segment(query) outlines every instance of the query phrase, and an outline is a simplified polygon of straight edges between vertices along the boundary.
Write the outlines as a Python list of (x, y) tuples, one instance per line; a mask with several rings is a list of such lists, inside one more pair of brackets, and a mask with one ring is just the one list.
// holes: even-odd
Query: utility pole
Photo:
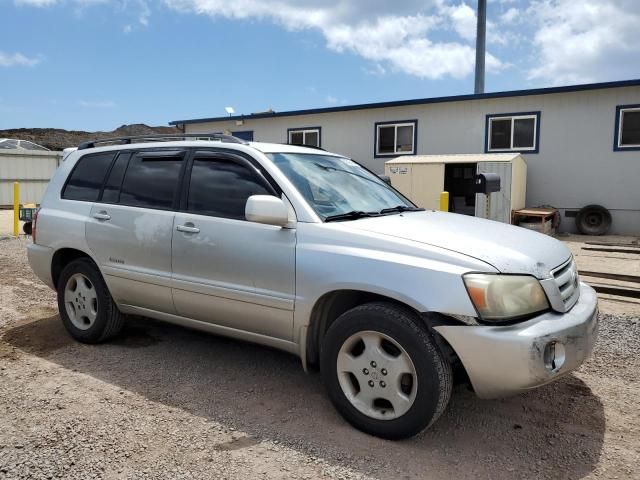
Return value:
[(474, 94), (484, 93), (485, 75), (485, 61), (486, 39), (486, 12), (487, 4), (486, 0), (478, 0), (477, 21), (476, 52), (475, 79)]

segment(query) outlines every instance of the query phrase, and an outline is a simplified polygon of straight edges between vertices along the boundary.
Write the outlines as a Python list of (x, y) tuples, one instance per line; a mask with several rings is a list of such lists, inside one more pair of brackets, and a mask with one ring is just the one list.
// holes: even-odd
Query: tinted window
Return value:
[(534, 146), (534, 142), (535, 118), (527, 118), (525, 119), (514, 119), (513, 148), (530, 148)]
[(62, 195), (63, 199), (90, 201), (96, 201), (98, 197), (107, 172), (116, 153), (114, 152), (83, 156), (78, 162), (73, 170)]
[(622, 116), (622, 130), (620, 144), (623, 145), (640, 145), (640, 110), (633, 111), (623, 111)]
[(511, 148), (511, 119), (491, 120), (491, 130), (490, 149), (507, 149)]
[(172, 207), (178, 184), (182, 162), (182, 157), (145, 157), (141, 155), (137, 155), (130, 159), (121, 190), (119, 203), (126, 205), (153, 208), (168, 209)]
[(387, 127), (380, 127), (378, 133), (379, 137), (378, 142), (378, 153), (395, 153), (395, 126), (389, 126)]
[(316, 131), (306, 131), (305, 134), (304, 145), (317, 146), (319, 146), (319, 139), (318, 132)]
[(410, 152), (413, 150), (413, 146), (414, 126), (397, 126), (397, 145), (396, 147), (398, 152)]
[(109, 174), (103, 190), (101, 201), (107, 203), (118, 203), (120, 193), (120, 189), (126, 168), (131, 154), (127, 153), (121, 153), (116, 160)]
[(290, 144), (299, 145), (303, 145), (304, 143), (304, 133), (301, 131), (297, 132), (291, 132), (290, 135)]
[(188, 211), (195, 213), (219, 217), (243, 220), (245, 219), (245, 207), (247, 199), (253, 195), (272, 195), (259, 179), (256, 174), (244, 166), (234, 162), (215, 159), (195, 159), (192, 169), (187, 205)]

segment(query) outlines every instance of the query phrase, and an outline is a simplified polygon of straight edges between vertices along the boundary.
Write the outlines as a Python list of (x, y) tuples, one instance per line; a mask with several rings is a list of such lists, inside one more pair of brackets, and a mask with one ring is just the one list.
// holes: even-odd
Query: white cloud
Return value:
[(41, 57), (28, 57), (20, 53), (15, 53), (11, 54), (0, 51), (0, 67), (4, 67), (23, 66), (31, 67), (36, 65), (41, 62)]
[[(475, 25), (475, 15), (472, 9), (464, 3), (454, 8), (445, 4), (445, 0), (390, 2), (383, 0), (364, 0), (345, 2), (338, 0), (241, 0), (230, 2), (223, 0), (164, 0), (166, 5), (180, 12), (203, 14), (211, 17), (246, 20), (251, 19), (271, 21), (293, 31), (306, 30), (318, 30), (324, 37), (328, 48), (337, 52), (356, 54), (379, 65), (384, 69), (403, 72), (423, 78), (436, 79), (446, 77), (463, 78), (473, 72), (475, 55), (473, 46), (469, 43), (475, 36), (474, 27), (469, 31), (469, 24)], [(443, 41), (434, 40), (438, 31), (456, 32), (461, 38)], [(494, 70), (502, 68), (502, 62), (491, 55), (487, 55), (487, 67)]]
[(334, 105), (338, 103), (338, 99), (335, 97), (331, 95), (327, 95), (325, 99), (328, 104)]
[(536, 66), (529, 69), (529, 78), (546, 80), (554, 84), (582, 83), (593, 81), (627, 78), (640, 75), (640, 3), (636, 0), (588, 0), (577, 2), (570, 0), (544, 0), (532, 2), (526, 14), (536, 22), (537, 28), (533, 41), (533, 46), (538, 55)]
[(79, 103), (80, 106), (87, 108), (115, 108), (115, 103), (110, 100), (91, 100), (87, 101), (82, 99)]
[(500, 21), (505, 24), (512, 24), (520, 20), (520, 10), (514, 7), (511, 7), (500, 16)]

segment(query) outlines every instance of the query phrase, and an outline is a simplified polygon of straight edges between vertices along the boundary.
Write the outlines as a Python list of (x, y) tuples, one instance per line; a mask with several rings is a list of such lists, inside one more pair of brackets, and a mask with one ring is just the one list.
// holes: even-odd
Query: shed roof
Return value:
[(384, 163), (391, 164), (400, 164), (433, 163), (437, 164), (444, 163), (467, 163), (490, 162), (510, 162), (519, 157), (521, 157), (521, 153), (479, 153), (477, 154), (454, 154), (432, 155), (410, 155), (400, 156)]

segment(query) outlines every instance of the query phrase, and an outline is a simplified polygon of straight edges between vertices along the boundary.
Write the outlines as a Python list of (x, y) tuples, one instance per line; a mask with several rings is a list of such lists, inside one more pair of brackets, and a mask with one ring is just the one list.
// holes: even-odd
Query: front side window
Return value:
[(320, 127), (315, 128), (297, 129), (288, 129), (288, 143), (294, 145), (309, 146), (316, 147), (320, 147)]
[(526, 151), (537, 152), (538, 148), (538, 136), (540, 113), (536, 113), (515, 115), (491, 115), (487, 116), (487, 141), (486, 152), (515, 151)]
[(120, 193), (119, 203), (125, 205), (150, 208), (169, 209), (174, 205), (174, 200), (178, 186), (183, 160), (182, 155), (172, 156), (148, 156), (144, 154), (139, 154), (131, 158), (124, 177)]
[[(409, 201), (375, 175), (348, 158), (326, 155), (282, 153), (272, 153), (267, 155), (292, 183), (319, 216), (326, 220), (332, 217), (350, 213), (359, 214), (368, 214), (375, 215), (409, 210), (415, 208)], [(388, 212), (382, 212), (386, 209), (392, 209)]]
[(62, 194), (62, 199), (73, 200), (88, 201), (92, 202), (98, 200), (105, 177), (117, 152), (107, 152), (98, 154), (83, 156), (76, 164), (67, 182)]
[(380, 123), (376, 124), (376, 141), (375, 150), (376, 156), (411, 154), (415, 154), (416, 150), (415, 145), (417, 121), (409, 121), (411, 122), (393, 123)]
[(620, 150), (629, 149), (640, 149), (640, 105), (634, 105), (632, 106), (621, 106), (617, 107), (617, 115), (616, 148)]
[(187, 203), (187, 210), (192, 213), (241, 220), (245, 220), (245, 207), (248, 198), (253, 195), (268, 195), (272, 194), (257, 175), (248, 168), (238, 163), (222, 159), (205, 158), (201, 159), (195, 158), (192, 168)]

